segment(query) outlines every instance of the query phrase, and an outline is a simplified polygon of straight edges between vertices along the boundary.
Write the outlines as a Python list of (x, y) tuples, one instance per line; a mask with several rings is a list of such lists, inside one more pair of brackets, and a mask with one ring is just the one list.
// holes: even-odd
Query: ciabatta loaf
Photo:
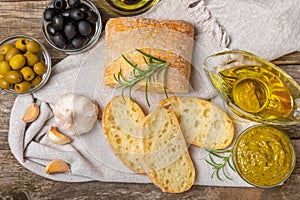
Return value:
[(165, 192), (176, 193), (180, 193), (190, 189), (194, 182), (195, 176), (195, 170), (187, 148), (186, 143), (175, 115), (173, 112), (162, 107), (158, 107), (155, 111), (147, 115), (143, 123), (142, 134), (144, 138), (142, 141), (143, 157), (142, 158), (145, 170), (150, 180)]
[[(105, 71), (104, 76), (104, 84), (111, 87), (116, 87), (117, 83), (114, 78), (120, 71), (124, 77), (128, 78), (133, 69), (122, 56), (123, 55), (131, 62), (144, 70), (147, 67), (143, 55), (135, 50), (138, 49), (146, 53), (159, 58), (168, 62), (169, 66), (167, 71), (166, 86), (170, 93), (187, 93), (188, 89), (190, 76), (192, 55), (194, 42), (194, 27), (188, 22), (180, 20), (158, 20), (143, 18), (135, 18), (127, 17), (125, 18), (113, 18), (108, 21), (106, 25), (106, 33), (105, 37), (106, 43)], [(163, 73), (159, 73), (157, 81), (151, 81), (148, 85), (148, 91), (157, 92), (163, 93)], [(144, 89), (145, 85), (145, 79), (136, 84), (138, 89)]]
[(118, 156), (125, 166), (137, 173), (144, 173), (144, 170), (141, 164), (140, 157), (140, 147), (141, 139), (140, 135), (141, 123), (145, 117), (144, 113), (138, 104), (134, 102), (128, 97), (116, 96), (105, 107), (103, 112), (102, 121), (104, 133), (110, 145), (116, 156)]
[(175, 113), (187, 143), (195, 145), (201, 147), (205, 147), (215, 149), (221, 149), (225, 148), (230, 145), (233, 139), (234, 135), (234, 129), (233, 124), (231, 120), (226, 113), (217, 106), (211, 102), (197, 98), (185, 97), (171, 97), (165, 99), (161, 101), (159, 105), (174, 112)]

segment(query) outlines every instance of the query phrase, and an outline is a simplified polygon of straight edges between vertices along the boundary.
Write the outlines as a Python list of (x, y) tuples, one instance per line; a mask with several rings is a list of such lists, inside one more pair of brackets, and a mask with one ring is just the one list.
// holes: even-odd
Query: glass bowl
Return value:
[(27, 91), (23, 93), (20, 93), (13, 89), (14, 88), (8, 89), (1, 89), (3, 90), (10, 93), (18, 94), (31, 93), (35, 92), (43, 87), (50, 77), (52, 64), (50, 55), (44, 45), (36, 39), (30, 36), (22, 34), (20, 34), (16, 35), (10, 36), (0, 42), (0, 48), (2, 51), (2, 47), (6, 44), (12, 44), (14, 45), (19, 38), (24, 38), (30, 41), (34, 41), (38, 43), (39, 44), (41, 48), (41, 52), (39, 55), (39, 59), (44, 61), (44, 62), (47, 67), (47, 71), (40, 77), (42, 77), (42, 81), (37, 85), (33, 86)]
[(119, 16), (133, 16), (141, 14), (146, 12), (152, 8), (159, 3), (160, 0), (98, 0), (98, 4), (104, 9), (108, 12), (114, 15)]
[(280, 68), (266, 60), (248, 52), (237, 50), (223, 52), (209, 56), (204, 61), (204, 69), (210, 82), (214, 87), (218, 94), (224, 100), (227, 110), (242, 118), (261, 123), (277, 125), (290, 125), (300, 123), (300, 88), (296, 81)]
[(238, 173), (245, 181), (252, 185), (257, 187), (268, 188), (280, 185), (290, 177), (294, 169), (296, 161), (296, 153), (293, 145), (288, 135), (281, 130), (267, 125), (257, 125), (248, 128), (238, 136), (233, 148), (233, 162)]
[[(101, 15), (98, 9), (91, 1), (87, 0), (81, 0), (80, 2), (86, 6), (92, 11), (96, 13), (98, 17), (96, 22), (95, 25), (94, 29), (92, 28), (94, 32), (92, 36), (88, 36), (87, 41), (82, 47), (78, 48), (76, 48), (68, 46), (65, 48), (60, 48), (56, 46), (51, 35), (47, 32), (47, 25), (51, 22), (46, 22), (43, 14), (42, 21), (42, 32), (45, 39), (53, 48), (66, 54), (76, 54), (81, 53), (88, 50), (94, 45), (95, 45), (99, 38), (101, 34), (102, 30), (102, 22)], [(53, 8), (53, 1), (51, 1), (47, 6), (45, 10), (48, 8)], [(69, 8), (68, 6), (67, 9)]]

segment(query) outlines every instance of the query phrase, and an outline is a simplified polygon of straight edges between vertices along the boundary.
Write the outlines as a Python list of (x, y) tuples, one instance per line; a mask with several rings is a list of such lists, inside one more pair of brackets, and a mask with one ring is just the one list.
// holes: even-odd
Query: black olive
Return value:
[(72, 23), (67, 24), (64, 28), (64, 32), (66, 37), (70, 40), (76, 36), (77, 34), (76, 26)]
[(86, 39), (82, 36), (79, 35), (75, 37), (71, 42), (75, 49), (76, 48), (77, 50), (77, 48), (81, 48), (86, 42)]
[(44, 14), (44, 20), (48, 22), (52, 21), (52, 20), (56, 14), (56, 10), (53, 8), (49, 8), (45, 9), (43, 16)]
[(90, 23), (85, 20), (80, 20), (78, 23), (78, 28), (79, 32), (82, 36), (86, 36), (90, 34), (92, 32), (92, 28)]
[(56, 47), (63, 49), (77, 49), (83, 47), (95, 34), (96, 24), (98, 20), (98, 15), (85, 4), (80, 2), (82, 0), (53, 0), (53, 8), (49, 8), (44, 11), (43, 15), (46, 22), (46, 30), (49, 36), (51, 36), (52, 40)]
[(63, 30), (65, 22), (65, 20), (62, 16), (58, 15), (54, 17), (53, 20), (53, 25), (54, 29), (58, 31)]
[(77, 8), (73, 8), (75, 9), (71, 9), (70, 14), (71, 18), (76, 21), (77, 21), (84, 18), (84, 12)]
[(65, 9), (67, 10), (62, 11), (61, 15), (66, 18), (69, 18), (70, 16), (70, 9)]
[(88, 40), (90, 39), (94, 36), (95, 32), (95, 28), (97, 28), (95, 26), (91, 26), (92, 29), (90, 34), (84, 37)]
[(93, 24), (97, 22), (98, 18), (97, 14), (93, 11), (91, 10), (87, 10), (89, 11), (86, 11), (87, 18), (86, 18), (88, 22)]
[(87, 11), (91, 9), (86, 5), (84, 4), (78, 4), (77, 8), (79, 8), (82, 12), (86, 12)]
[(73, 7), (77, 6), (80, 2), (80, 0), (68, 0), (68, 3), (70, 7)]
[(66, 45), (66, 40), (63, 36), (62, 34), (58, 34), (54, 36), (53, 39), (54, 44), (59, 48), (63, 49), (65, 48), (67, 44)]
[(47, 31), (50, 35), (54, 36), (57, 32), (54, 28), (52, 23), (49, 23), (47, 26)]
[(54, 0), (53, 3), (53, 7), (58, 10), (62, 10), (66, 9), (67, 5), (66, 1), (64, 0)]

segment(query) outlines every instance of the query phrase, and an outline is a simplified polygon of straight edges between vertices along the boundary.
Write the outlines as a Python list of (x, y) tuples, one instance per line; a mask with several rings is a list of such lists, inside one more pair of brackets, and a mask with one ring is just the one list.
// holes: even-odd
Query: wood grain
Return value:
[[(293, 173), (283, 186), (269, 189), (251, 188), (215, 187), (193, 186), (190, 191), (178, 195), (162, 193), (157, 187), (152, 184), (111, 183), (95, 181), (84, 183), (67, 183), (52, 181), (39, 176), (29, 171), (18, 163), (10, 151), (8, 142), (9, 120), (10, 114), (16, 95), (6, 93), (2, 91), (0, 93), (0, 194), (0, 199), (115, 199), (198, 199), (204, 199), (208, 200), (219, 199), (263, 199), (300, 199), (300, 158), (298, 156), (296, 166)], [(0, 0), (0, 40), (10, 35), (21, 33), (33, 36), (40, 40), (48, 49), (55, 64), (67, 56), (51, 48), (45, 41), (40, 30), (41, 17), (44, 8), (50, 1), (30, 0), (32, 1), (8, 0), (4, 1)], [(286, 71), (300, 83), (300, 52), (294, 52), (272, 61)], [(297, 155), (300, 155), (300, 124), (295, 126), (283, 127), (288, 133), (292, 139), (296, 149)], [(104, 18), (104, 24), (108, 17), (105, 13)], [(97, 0), (92, 1), (97, 4)]]

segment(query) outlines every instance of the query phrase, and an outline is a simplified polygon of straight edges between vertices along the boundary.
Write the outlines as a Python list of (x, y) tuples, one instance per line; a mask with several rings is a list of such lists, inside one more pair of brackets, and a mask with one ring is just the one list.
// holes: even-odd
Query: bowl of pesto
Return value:
[(247, 129), (239, 135), (234, 145), (233, 152), (233, 160), (238, 173), (245, 181), (254, 186), (265, 188), (281, 185), (292, 173), (295, 165), (296, 157), (293, 145), (288, 135), (281, 130), (272, 126), (262, 125), (257, 125)]

